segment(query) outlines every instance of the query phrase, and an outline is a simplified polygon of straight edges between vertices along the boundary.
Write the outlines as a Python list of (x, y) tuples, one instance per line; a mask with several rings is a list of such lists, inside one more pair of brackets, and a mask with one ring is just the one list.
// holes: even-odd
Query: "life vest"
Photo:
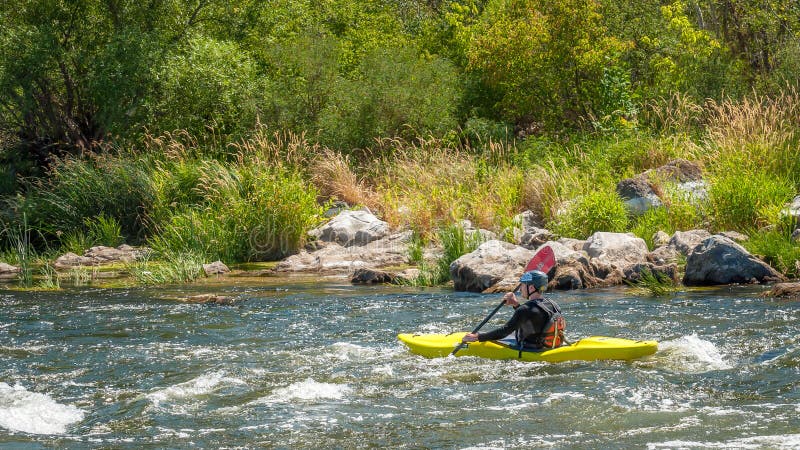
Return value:
[(534, 305), (544, 312), (548, 318), (542, 330), (538, 333), (530, 321), (524, 321), (518, 328), (515, 335), (520, 351), (521, 358), (523, 347), (532, 345), (538, 348), (555, 348), (560, 346), (565, 342), (564, 331), (566, 327), (566, 322), (557, 304), (548, 298), (535, 299)]

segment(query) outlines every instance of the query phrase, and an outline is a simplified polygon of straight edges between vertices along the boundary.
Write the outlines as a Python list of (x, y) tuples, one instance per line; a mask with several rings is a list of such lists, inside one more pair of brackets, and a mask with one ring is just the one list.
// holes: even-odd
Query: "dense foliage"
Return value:
[[(636, 232), (650, 242), (653, 233), (694, 227), (756, 229), (772, 226), (775, 235), (754, 245), (785, 262), (792, 227), (782, 224), (781, 208), (800, 188), (797, 128), (800, 57), (800, 6), (795, 2), (740, 0), (719, 1), (623, 0), (278, 0), (274, 1), (168, 0), (22, 0), (0, 3), (0, 191), (5, 207), (0, 217), (6, 230), (29, 229), (34, 247), (73, 249), (99, 242), (149, 243), (166, 255), (190, 254), (231, 260), (272, 259), (297, 250), (327, 199), (366, 204), (395, 226), (408, 226), (426, 239), (443, 239), (436, 230), (465, 218), (508, 237), (513, 215), (527, 208), (561, 235), (580, 237), (597, 230)], [(667, 207), (629, 218), (613, 187), (618, 180), (677, 157), (698, 161), (704, 167), (710, 184), (708, 201), (699, 206), (662, 186)]]

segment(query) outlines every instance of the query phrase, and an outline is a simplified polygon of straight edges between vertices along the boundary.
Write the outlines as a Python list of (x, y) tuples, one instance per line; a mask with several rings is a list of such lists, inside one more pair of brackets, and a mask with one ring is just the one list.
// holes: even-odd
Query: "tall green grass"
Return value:
[(60, 237), (79, 230), (88, 232), (86, 221), (102, 215), (107, 220), (114, 219), (120, 226), (120, 234), (127, 240), (134, 243), (142, 240), (146, 233), (144, 219), (145, 213), (153, 204), (153, 192), (148, 164), (136, 158), (109, 154), (89, 159), (70, 157), (54, 162), (47, 178), (28, 180), (26, 188), (27, 195), (11, 200), (11, 209), (16, 212), (17, 221), (22, 214), (26, 214), (31, 227), (39, 232), (47, 241), (58, 241)]
[(475, 250), (483, 242), (483, 238), (479, 232), (475, 232), (467, 233), (461, 225), (457, 224), (452, 224), (437, 230), (436, 240), (443, 248), (442, 254), (435, 262), (431, 263), (423, 261), (419, 264), (420, 274), (411, 284), (421, 286), (432, 286), (441, 284), (449, 281), (450, 277), (449, 266), (457, 259), (462, 256)]
[(712, 177), (709, 193), (709, 207), (711, 212), (712, 226), (717, 230), (742, 230), (757, 229), (770, 224), (771, 220), (771, 212), (789, 202), (796, 193), (795, 188), (792, 183), (777, 174), (766, 172), (752, 168), (741, 168), (737, 171), (729, 171), (721, 172)]
[(179, 254), (190, 253), (212, 260), (219, 259), (230, 262), (276, 259), (295, 253), (305, 242), (306, 232), (315, 225), (322, 211), (316, 201), (317, 191), (302, 179), (299, 173), (291, 169), (272, 166), (255, 161), (239, 164), (224, 164), (214, 160), (200, 162), (199, 177), (193, 189), (199, 199), (194, 203), (182, 204), (158, 228), (158, 233), (149, 240), (154, 250), (163, 254)]

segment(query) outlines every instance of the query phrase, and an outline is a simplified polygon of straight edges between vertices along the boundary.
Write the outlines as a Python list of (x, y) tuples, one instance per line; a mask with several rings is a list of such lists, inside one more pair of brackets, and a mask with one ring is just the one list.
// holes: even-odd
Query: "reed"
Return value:
[(640, 295), (647, 295), (656, 297), (660, 297), (674, 294), (679, 289), (675, 281), (665, 274), (659, 273), (655, 273), (648, 269), (643, 269), (638, 280), (631, 282), (627, 282), (633, 289), (633, 293)]

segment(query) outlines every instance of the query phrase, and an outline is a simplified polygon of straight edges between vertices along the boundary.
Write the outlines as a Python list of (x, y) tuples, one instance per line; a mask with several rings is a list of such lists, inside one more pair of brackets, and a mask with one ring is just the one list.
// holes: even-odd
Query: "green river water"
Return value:
[[(409, 353), (396, 339), (397, 332), (440, 333), (471, 329), (498, 303), (500, 296), (460, 293), (447, 289), (353, 286), (335, 281), (316, 283), (250, 280), (210, 286), (113, 289), (69, 288), (56, 292), (24, 292), (0, 289), (0, 448), (444, 448), (467, 449), (508, 448), (676, 448), (800, 448), (800, 302), (758, 298), (764, 287), (735, 287), (681, 292), (666, 298), (638, 297), (625, 288), (551, 293), (567, 316), (569, 338), (597, 335), (659, 340), (657, 354), (634, 362), (597, 361), (552, 364), (486, 360), (470, 357), (427, 359)], [(211, 291), (237, 298), (236, 306), (185, 305), (170, 298)], [(490, 330), (511, 315), (505, 308), (485, 327)]]

